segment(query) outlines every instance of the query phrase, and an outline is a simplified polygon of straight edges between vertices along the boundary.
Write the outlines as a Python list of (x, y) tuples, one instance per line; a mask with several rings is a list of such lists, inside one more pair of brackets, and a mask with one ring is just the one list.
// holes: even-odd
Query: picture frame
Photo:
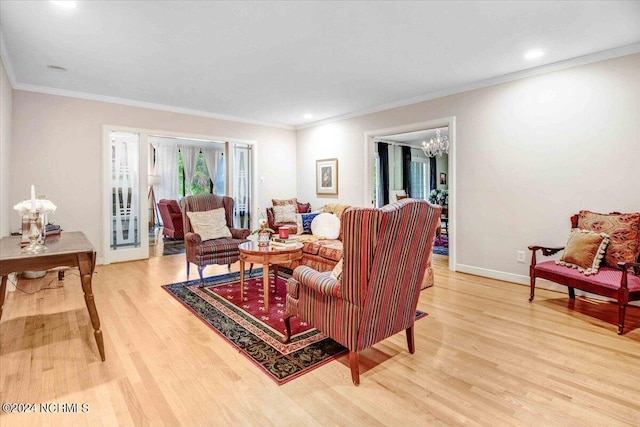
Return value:
[(439, 184), (444, 185), (448, 184), (447, 183), (447, 174), (445, 173), (440, 173)]
[(336, 157), (331, 159), (326, 159), (316, 160), (316, 193), (319, 195), (338, 195), (338, 160)]

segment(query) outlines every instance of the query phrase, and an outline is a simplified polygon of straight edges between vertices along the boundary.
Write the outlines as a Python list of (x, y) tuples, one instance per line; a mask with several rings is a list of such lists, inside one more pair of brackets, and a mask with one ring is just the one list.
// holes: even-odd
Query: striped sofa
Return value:
[[(428, 254), (432, 251), (435, 234), (439, 222), (441, 207), (422, 200), (404, 199), (377, 209), (369, 208), (351, 208), (342, 215), (341, 227), (344, 247), (343, 270), (338, 279), (331, 278), (331, 272), (319, 272), (305, 266), (297, 266), (287, 284), (286, 311), (283, 317), (285, 324), (285, 343), (290, 339), (290, 317), (295, 316), (307, 322), (350, 350), (349, 356), (352, 379), (355, 385), (359, 385), (358, 353), (400, 331), (406, 330), (409, 352), (414, 353), (413, 327), (420, 288), (427, 265)], [(415, 254), (426, 254), (420, 258)]]
[[(229, 197), (212, 194), (201, 194), (184, 197), (180, 202), (183, 216), (183, 226), (185, 234), (186, 267), (187, 279), (189, 278), (190, 262), (197, 266), (200, 279), (200, 287), (204, 286), (203, 271), (206, 266), (212, 264), (229, 265), (239, 260), (239, 245), (247, 240), (250, 230), (233, 228), (233, 212), (234, 200)], [(226, 222), (232, 234), (232, 238), (222, 238), (203, 241), (199, 235), (194, 233), (187, 212), (192, 211), (198, 212), (212, 210), (224, 207), (226, 215)]]

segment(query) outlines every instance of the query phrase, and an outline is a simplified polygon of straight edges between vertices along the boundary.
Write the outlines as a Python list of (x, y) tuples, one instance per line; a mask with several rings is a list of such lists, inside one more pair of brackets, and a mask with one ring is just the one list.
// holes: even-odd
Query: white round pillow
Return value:
[(311, 227), (312, 234), (320, 238), (333, 239), (338, 239), (340, 232), (340, 219), (333, 214), (329, 213), (321, 213), (312, 220)]

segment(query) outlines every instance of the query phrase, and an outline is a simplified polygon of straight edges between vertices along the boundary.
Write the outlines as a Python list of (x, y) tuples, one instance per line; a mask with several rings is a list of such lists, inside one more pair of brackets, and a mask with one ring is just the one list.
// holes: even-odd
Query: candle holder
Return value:
[(22, 253), (31, 254), (38, 254), (46, 251), (45, 240), (46, 233), (47, 215), (55, 212), (56, 206), (51, 202), (43, 198), (36, 199), (34, 186), (32, 184), (31, 189), (31, 199), (22, 201), (13, 207), (18, 212), (22, 219), (22, 232), (21, 249)]
[[(24, 215), (23, 214), (23, 241), (27, 241), (27, 245), (21, 248), (22, 253), (33, 254), (37, 254), (45, 252), (47, 249), (45, 245), (45, 240), (46, 214), (39, 211), (32, 211)], [(24, 239), (25, 234), (28, 239)]]

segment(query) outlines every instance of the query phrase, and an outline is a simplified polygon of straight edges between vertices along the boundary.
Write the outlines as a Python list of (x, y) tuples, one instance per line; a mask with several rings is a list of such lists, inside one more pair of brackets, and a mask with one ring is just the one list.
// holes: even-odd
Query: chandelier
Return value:
[(436, 136), (430, 138), (428, 142), (423, 140), (422, 145), (422, 149), (426, 156), (431, 157), (439, 156), (440, 157), (444, 154), (448, 154), (449, 146), (449, 141), (447, 136), (441, 136), (440, 129), (436, 129)]

